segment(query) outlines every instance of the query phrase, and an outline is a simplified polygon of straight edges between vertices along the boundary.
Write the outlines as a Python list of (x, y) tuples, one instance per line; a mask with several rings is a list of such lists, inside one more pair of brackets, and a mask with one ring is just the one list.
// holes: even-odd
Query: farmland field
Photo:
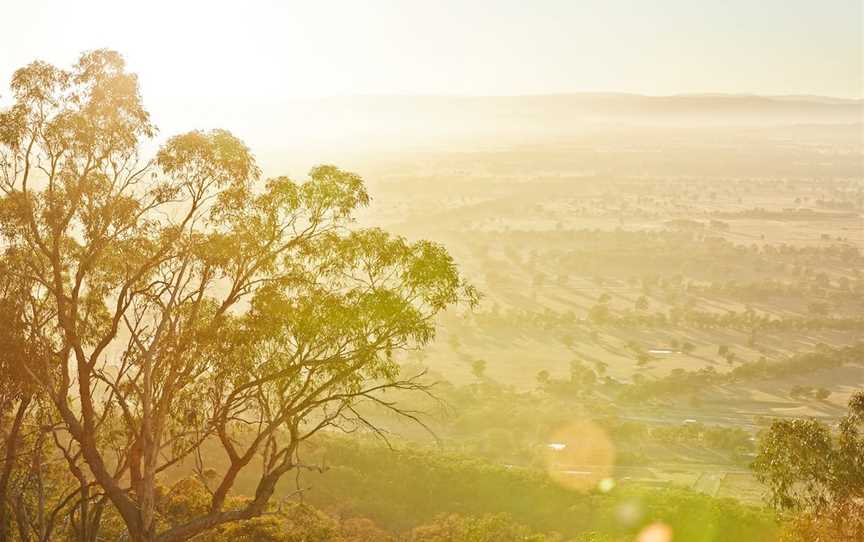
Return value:
[[(402, 358), (408, 367), (428, 367), (431, 376), (455, 386), (496, 385), (580, 412), (599, 402), (616, 423), (644, 426), (647, 431), (691, 425), (744, 430), (743, 443), (719, 451), (694, 438), (678, 435), (646, 443), (617, 438), (618, 455), (634, 466), (619, 465), (615, 477), (632, 483), (671, 484), (759, 503), (764, 493), (747, 469), (757, 437), (772, 419), (811, 417), (831, 422), (843, 414), (850, 395), (864, 386), (864, 364), (859, 361), (759, 375), (746, 372), (759, 365), (783, 364), (798, 354), (854, 346), (864, 340), (864, 171), (860, 129), (801, 126), (737, 130), (721, 127), (664, 129), (595, 127), (590, 135), (526, 144), (476, 145), (475, 151), (421, 150), (389, 153), (386, 160), (357, 159), (353, 167), (369, 179), (375, 199), (360, 221), (416, 238), (423, 237), (444, 243), (484, 295), (480, 308), (447, 312), (435, 343), (428, 349)], [(550, 382), (569, 380), (573, 364), (589, 368), (597, 378), (589, 390), (557, 389)], [(649, 383), (700, 372), (717, 376), (705, 382), (687, 381), (653, 392)], [(477, 426), (474, 441), (501, 430), (493, 421)], [(522, 443), (538, 442), (537, 430)], [(535, 416), (542, 419), (544, 406), (536, 406)], [(463, 447), (462, 437), (454, 437), (454, 447)]]

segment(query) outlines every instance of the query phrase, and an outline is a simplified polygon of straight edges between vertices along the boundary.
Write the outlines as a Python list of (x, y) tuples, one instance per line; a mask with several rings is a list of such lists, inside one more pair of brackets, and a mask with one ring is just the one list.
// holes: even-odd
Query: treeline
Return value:
[[(644, 526), (660, 521), (672, 527), (676, 541), (773, 541), (775, 526), (770, 514), (726, 499), (718, 499), (676, 488), (647, 489), (625, 484), (606, 492), (598, 490), (579, 492), (556, 485), (545, 472), (494, 465), (461, 456), (406, 448), (387, 453), (380, 445), (338, 438), (317, 441), (316, 459), (329, 467), (325, 475), (311, 472), (303, 477), (302, 485), (313, 488), (303, 495), (309, 503), (344, 517), (365, 517), (390, 530), (405, 532), (449, 514), (480, 516), (491, 513), (503, 513), (534, 532), (553, 533), (565, 540), (633, 540)], [(622, 506), (633, 510), (633, 514), (621, 514)], [(435, 540), (463, 540), (449, 538)]]
[(788, 208), (780, 210), (771, 210), (763, 208), (751, 208), (753, 209), (731, 212), (715, 212), (714, 216), (726, 218), (740, 218), (770, 220), (782, 220), (851, 219), (859, 217), (858, 213), (852, 212), (830, 212), (818, 211), (806, 208)]
[[(646, 444), (654, 444), (670, 446), (700, 447), (715, 452), (731, 453), (732, 459), (739, 459), (745, 454), (753, 451), (756, 447), (748, 432), (738, 427), (730, 427), (697, 423), (661, 425), (651, 425), (638, 421), (628, 420), (615, 417), (597, 419), (597, 424), (605, 430), (616, 444), (619, 450), (633, 450), (625, 456), (635, 464), (649, 463), (651, 459), (642, 453)], [(622, 464), (620, 454), (618, 464)]]
[(844, 277), (835, 280), (836, 285), (825, 286), (825, 281), (804, 281), (789, 282), (770, 278), (756, 281), (719, 281), (706, 284), (692, 283), (688, 284), (687, 293), (697, 295), (709, 295), (746, 302), (767, 301), (779, 298), (823, 298), (837, 302), (844, 301), (851, 301), (860, 302), (864, 301), (864, 283), (859, 285)]
[(705, 311), (674, 307), (668, 313), (656, 312), (652, 314), (643, 314), (636, 311), (625, 311), (619, 314), (614, 314), (610, 311), (600, 309), (596, 306), (589, 311), (588, 322), (595, 324), (626, 328), (662, 327), (675, 326), (705, 330), (712, 329), (729, 329), (748, 332), (769, 332), (831, 330), (864, 330), (864, 317), (843, 317), (819, 316), (776, 318), (750, 310), (718, 312)]
[[(486, 378), (481, 382), (460, 386), (442, 382), (436, 389), (439, 398), (451, 411), (451, 415), (429, 419), (443, 449), (499, 463), (542, 468), (549, 436), (557, 429), (572, 423), (574, 419), (585, 420), (604, 431), (615, 446), (619, 464), (649, 464), (655, 459), (651, 454), (668, 451), (670, 446), (684, 445), (694, 450), (726, 455), (731, 462), (737, 462), (743, 453), (753, 451), (750, 435), (742, 429), (696, 423), (677, 426), (644, 423), (622, 417), (614, 403), (606, 398), (620, 394), (628, 385), (603, 376), (603, 365), (572, 362), (567, 376), (556, 378), (543, 369), (537, 373), (537, 390), (519, 391)], [(430, 410), (427, 404), (410, 403), (415, 410)], [(653, 450), (646, 450), (645, 444), (656, 445)], [(402, 434), (402, 427), (393, 431)]]
[(602, 326), (624, 328), (661, 328), (676, 327), (702, 329), (728, 329), (750, 332), (766, 332), (832, 330), (864, 330), (864, 317), (856, 316), (845, 317), (820, 314), (779, 318), (750, 309), (736, 311), (732, 310), (721, 312), (700, 310), (683, 306), (673, 306), (668, 311), (632, 310), (615, 311), (602, 299), (589, 309), (586, 317), (580, 317), (573, 311), (554, 311), (548, 308), (541, 311), (517, 308), (507, 309), (496, 308), (491, 311), (468, 314), (481, 328), (522, 328), (529, 326), (548, 331), (571, 331), (575, 326), (590, 327)]
[(851, 364), (864, 365), (864, 342), (849, 346), (837, 348), (825, 346), (814, 352), (795, 354), (782, 361), (770, 361), (764, 358), (751, 362), (739, 365), (725, 373), (719, 373), (712, 367), (691, 371), (676, 369), (666, 376), (656, 380), (644, 380), (625, 387), (621, 394), (622, 399), (639, 400), (656, 396), (690, 394), (711, 386), (750, 381), (775, 379), (808, 374), (822, 370), (836, 368)]
[[(442, 542), (448, 541), (543, 542), (565, 542), (557, 533), (539, 533), (501, 513), (476, 515), (450, 514), (438, 516), (424, 523), (400, 532), (389, 531), (369, 518), (357, 516), (347, 517), (338, 513), (330, 513), (296, 499), (280, 499), (279, 503), (261, 517), (225, 524), (195, 539), (201, 542)], [(170, 486), (160, 486), (156, 501), (162, 524), (179, 524), (205, 512), (209, 491), (204, 483), (194, 476), (181, 478)], [(105, 535), (121, 541), (124, 534), (111, 528), (115, 522), (110, 510), (106, 522)], [(572, 542), (597, 541), (591, 534), (577, 537)], [(244, 500), (234, 498), (235, 505)]]
[(537, 231), (475, 232), (472, 241), (472, 251), (483, 257), (502, 255), (519, 264), (533, 266), (551, 263), (574, 274), (590, 275), (599, 270), (613, 268), (631, 270), (638, 269), (645, 273), (679, 273), (687, 269), (704, 272), (711, 269), (732, 268), (760, 269), (773, 271), (800, 272), (807, 268), (841, 267), (853, 270), (864, 265), (864, 255), (858, 246), (843, 242), (835, 242), (811, 245), (736, 243), (711, 232), (722, 229), (715, 226), (711, 229), (676, 229), (655, 231), (605, 230), (578, 229), (542, 232), (543, 249), (524, 250), (524, 247), (537, 247)]

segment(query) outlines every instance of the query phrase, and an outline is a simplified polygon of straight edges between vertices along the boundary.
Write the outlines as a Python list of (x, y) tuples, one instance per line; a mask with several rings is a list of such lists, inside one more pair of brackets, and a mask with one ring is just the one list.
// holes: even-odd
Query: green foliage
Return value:
[(349, 542), (340, 536), (339, 527), (336, 521), (310, 506), (291, 503), (276, 511), (250, 520), (228, 524), (221, 528), (215, 533), (204, 538), (210, 542)]
[(482, 380), (484, 376), (487, 365), (486, 361), (481, 359), (473, 360), (471, 370), (473, 375), (478, 379)]
[(864, 393), (858, 392), (849, 401), (849, 413), (841, 420), (835, 436), (829, 427), (815, 420), (800, 419), (774, 421), (760, 442), (758, 455), (752, 466), (759, 480), (766, 484), (770, 492), (770, 503), (778, 510), (789, 513), (814, 536), (811, 540), (861, 540), (864, 536), (864, 509), (860, 503), (864, 485)]
[[(458, 456), (408, 449), (387, 452), (380, 447), (341, 439), (319, 441), (317, 454), (325, 459), (330, 471), (323, 475), (310, 474), (303, 478), (314, 488), (307, 496), (308, 501), (320, 507), (335, 508), (348, 514), (368, 517), (389, 528), (401, 531), (423, 524), (440, 524), (440, 518), (454, 514), (479, 518), (492, 514), (506, 514), (515, 522), (535, 532), (558, 532), (566, 539), (585, 536), (591, 532), (614, 539), (632, 540), (640, 528), (654, 521), (663, 521), (673, 527), (676, 541), (772, 541), (776, 529), (769, 514), (726, 500), (718, 499), (677, 489), (645, 489), (625, 484), (608, 493), (598, 491), (578, 492), (558, 486), (543, 472), (530, 469), (508, 468)], [(633, 512), (632, 519), (622, 519), (622, 510)]]
[[(194, 131), (168, 138), (151, 161), (140, 157), (145, 140), (156, 133), (139, 95), (137, 80), (116, 51), (99, 50), (83, 54), (71, 71), (36, 62), (15, 72), (11, 84), (14, 103), (0, 118), (0, 271), (12, 277), (0, 290), (0, 321), (12, 323), (0, 332), (0, 366), (25, 368), (23, 381), (46, 401), (53, 432), (66, 447), (70, 470), (94, 476), (79, 491), (98, 493), (115, 509), (133, 542), (180, 542), (236, 520), (248, 520), (263, 514), (280, 478), (297, 467), (299, 444), (324, 428), (379, 431), (357, 411), (359, 403), (368, 402), (415, 419), (381, 394), (389, 390), (424, 390), (414, 378), (399, 381), (394, 352), (420, 349), (434, 338), (437, 314), (460, 301), (474, 307), (480, 296), (462, 277), (445, 247), (427, 240), (410, 241), (375, 228), (356, 228), (353, 215), (370, 201), (362, 178), (331, 165), (316, 166), (302, 182), (282, 176), (263, 180), (251, 149), (226, 130)], [(175, 503), (188, 512), (166, 524), (157, 517), (157, 474), (195, 454), (200, 472), (214, 472), (198, 502)], [(232, 509), (229, 495), (240, 472), (262, 457), (253, 497)], [(217, 443), (228, 462), (213, 469), (210, 458), (195, 453), (204, 442)], [(272, 527), (262, 520), (262, 533)]]
[[(622, 395), (625, 399), (633, 400), (659, 396), (694, 392), (710, 386), (740, 382), (769, 379), (808, 374), (820, 370), (864, 363), (864, 343), (858, 343), (853, 345), (836, 348), (822, 347), (813, 352), (795, 354), (782, 361), (771, 362), (763, 358), (759, 360), (742, 364), (723, 374), (719, 373), (712, 367), (691, 371), (676, 369), (666, 376), (657, 380), (635, 383), (632, 387), (625, 389)], [(811, 395), (817, 392), (802, 389), (798, 392), (805, 391), (804, 395)], [(818, 397), (823, 397), (825, 392), (819, 392)]]
[(432, 523), (414, 528), (407, 539), (410, 542), (551, 542), (558, 538), (539, 534), (532, 534), (528, 528), (515, 522), (508, 516), (504, 514), (489, 514), (477, 517), (466, 517), (454, 514), (437, 517)]

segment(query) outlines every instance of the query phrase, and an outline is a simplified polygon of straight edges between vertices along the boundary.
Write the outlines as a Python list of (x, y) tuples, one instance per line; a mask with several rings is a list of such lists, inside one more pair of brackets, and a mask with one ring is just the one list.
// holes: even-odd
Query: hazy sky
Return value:
[(147, 100), (196, 96), (278, 99), (282, 97), (365, 94), (449, 94), (500, 95), (604, 91), (662, 94), (701, 92), (777, 94), (818, 94), (845, 97), (862, 97), (863, 0), (462, 0), (248, 1), (168, 2), (3, 0), (0, 36), (0, 93), (4, 94), (11, 71), (37, 57), (66, 65), (82, 50), (105, 46), (121, 51), (140, 75)]

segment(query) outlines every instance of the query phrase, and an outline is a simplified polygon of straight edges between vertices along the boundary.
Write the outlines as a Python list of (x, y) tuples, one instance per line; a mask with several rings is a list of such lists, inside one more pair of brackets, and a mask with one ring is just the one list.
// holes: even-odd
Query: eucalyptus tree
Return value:
[[(302, 466), (298, 446), (317, 432), (329, 428), (377, 430), (359, 406), (364, 400), (411, 417), (383, 393), (390, 389), (426, 390), (419, 380), (400, 378), (394, 352), (424, 347), (435, 335), (435, 314), (456, 303), (474, 304), (479, 298), (443, 247), (427, 241), (410, 242), (377, 229), (358, 228), (352, 215), (370, 201), (361, 177), (332, 166), (315, 167), (303, 182), (281, 176), (264, 180), (250, 150), (227, 130), (196, 131), (169, 138), (152, 158), (143, 157), (142, 145), (157, 132), (141, 100), (137, 80), (115, 51), (86, 52), (70, 70), (37, 61), (16, 71), (11, 81), (12, 105), (0, 115), (0, 237), (4, 283), (19, 283), (23, 332), (35, 351), (20, 363), (28, 381), (47, 397), (57, 417), (63, 453), (82, 460), (93, 498), (110, 501), (133, 541), (184, 541), (225, 523), (252, 518), (265, 512), (281, 477)], [(211, 496), (205, 511), (179, 524), (168, 524), (158, 515), (158, 476), (181, 461), (192, 462)], [(238, 476), (245, 471), (257, 479), (252, 496), (229, 499)], [(203, 442), (220, 450), (221, 458), (200, 452)]]
[(39, 343), (28, 340), (27, 332), (34, 327), (27, 320), (27, 292), (29, 284), (25, 281), (16, 280), (8, 270), (7, 262), (0, 260), (0, 276), (4, 277), (0, 285), (0, 378), (0, 456), (3, 460), (0, 464), (0, 542), (5, 542), (11, 538), (11, 522), (10, 489), (17, 469), (29, 413), (33, 401), (34, 385), (22, 369), (25, 362), (37, 354), (34, 347)]
[(760, 440), (759, 452), (752, 466), (758, 479), (768, 488), (770, 505), (792, 518), (793, 539), (813, 541), (855, 541), (864, 539), (864, 392), (857, 392), (849, 399), (848, 412), (834, 428), (813, 419), (799, 419), (775, 421)]

